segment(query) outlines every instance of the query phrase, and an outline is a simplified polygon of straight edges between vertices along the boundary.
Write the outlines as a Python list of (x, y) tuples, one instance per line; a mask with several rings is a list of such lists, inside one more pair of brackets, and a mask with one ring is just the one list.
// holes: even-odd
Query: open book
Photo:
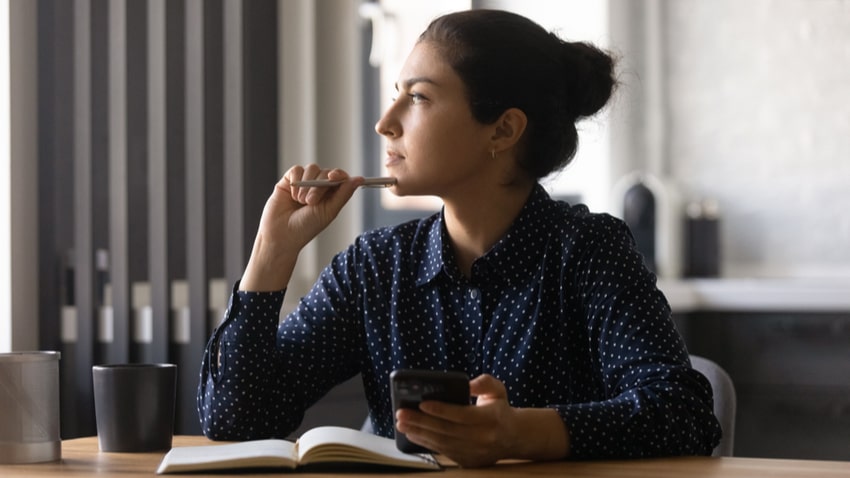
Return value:
[(431, 454), (407, 454), (398, 450), (394, 440), (347, 428), (331, 426), (322, 426), (307, 431), (295, 442), (278, 439), (270, 439), (221, 444), (172, 448), (164, 457), (157, 471), (158, 474), (217, 470), (256, 468), (296, 468), (303, 465), (318, 464), (363, 464), (434, 470), (442, 469)]

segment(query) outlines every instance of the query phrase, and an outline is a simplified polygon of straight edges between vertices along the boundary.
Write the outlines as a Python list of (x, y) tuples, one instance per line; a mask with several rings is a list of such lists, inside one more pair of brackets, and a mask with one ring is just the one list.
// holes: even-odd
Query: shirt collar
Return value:
[[(537, 184), (509, 230), (485, 255), (477, 259), (473, 265), (473, 282), (487, 282), (500, 279), (506, 281), (509, 285), (526, 282), (529, 277), (536, 274), (544, 248), (538, 248), (529, 253), (520, 244), (525, 240), (524, 235), (547, 233), (552, 229), (546, 227), (547, 217), (551, 216), (557, 204), (549, 195), (541, 185)], [(432, 217), (428, 224), (426, 246), (421, 254), (416, 284), (422, 286), (434, 280), (441, 274), (449, 279), (457, 280), (461, 277), (455, 263), (451, 245), (445, 228), (444, 211), (438, 214)]]

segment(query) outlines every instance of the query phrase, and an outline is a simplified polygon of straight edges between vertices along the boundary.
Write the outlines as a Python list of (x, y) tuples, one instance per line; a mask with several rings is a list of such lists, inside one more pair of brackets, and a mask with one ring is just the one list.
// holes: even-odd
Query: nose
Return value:
[(400, 126), (397, 120), (395, 120), (391, 114), (393, 107), (391, 106), (378, 121), (375, 126), (375, 131), (380, 135), (390, 138), (394, 138), (400, 136), (401, 132)]

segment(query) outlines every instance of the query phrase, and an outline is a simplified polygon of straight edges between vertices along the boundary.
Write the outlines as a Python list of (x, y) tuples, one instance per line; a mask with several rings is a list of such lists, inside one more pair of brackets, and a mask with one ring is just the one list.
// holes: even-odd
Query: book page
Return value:
[(218, 470), (241, 468), (296, 468), (296, 445), (290, 441), (271, 439), (215, 445), (210, 445), (172, 448), (164, 457), (156, 473), (171, 473), (187, 471)]
[(407, 454), (398, 450), (394, 440), (349, 428), (330, 426), (325, 426), (312, 429), (304, 433), (298, 441), (297, 450), (301, 464), (335, 462), (358, 463), (371, 463), (384, 465), (433, 469), (440, 469), (439, 465), (430, 454)]

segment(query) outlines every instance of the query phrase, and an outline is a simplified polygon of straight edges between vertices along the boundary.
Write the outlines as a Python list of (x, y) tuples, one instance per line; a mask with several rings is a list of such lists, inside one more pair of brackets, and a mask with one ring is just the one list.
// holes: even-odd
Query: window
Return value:
[[(368, 174), (381, 174), (380, 158), (384, 147), (383, 140), (372, 131), (372, 127), (395, 95), (394, 84), (399, 70), (418, 36), (432, 19), (442, 14), (469, 8), (494, 8), (512, 11), (528, 17), (568, 41), (589, 41), (603, 48), (608, 46), (608, 2), (596, 0), (567, 0), (556, 2), (545, 0), (497, 0), (473, 2), (466, 0), (414, 1), (406, 0), (380, 0), (375, 3), (365, 4), (361, 12), (372, 21), (371, 37), (363, 44), (372, 48), (368, 53), (373, 75), (364, 82), (373, 90), (366, 93), (366, 102), (372, 101), (374, 110), (366, 107), (368, 117), (364, 117), (366, 144), (364, 171)], [(587, 204), (592, 210), (607, 210), (610, 189), (608, 169), (610, 152), (607, 111), (603, 110), (598, 116), (579, 123), (580, 145), (575, 159), (567, 168), (540, 181), (553, 196)], [(368, 228), (423, 216), (439, 209), (441, 204), (438, 198), (399, 198), (387, 190), (367, 197), (365, 221)]]

